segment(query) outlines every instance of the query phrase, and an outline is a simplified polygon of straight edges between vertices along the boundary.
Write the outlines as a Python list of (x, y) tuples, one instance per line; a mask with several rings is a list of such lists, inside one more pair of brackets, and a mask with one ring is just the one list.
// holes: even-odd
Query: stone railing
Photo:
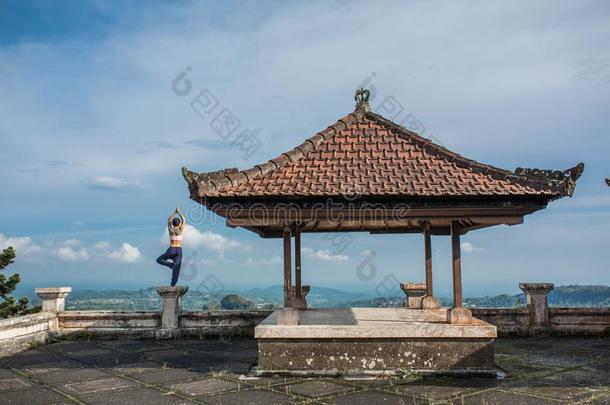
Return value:
[(213, 336), (254, 336), (254, 327), (269, 315), (271, 311), (245, 311), (235, 310), (199, 311), (181, 311), (181, 298), (187, 291), (188, 287), (159, 287), (157, 291), (163, 300), (162, 310), (158, 312), (132, 311), (65, 311), (65, 298), (71, 291), (70, 287), (35, 289), (42, 301), (42, 313), (0, 320), (0, 356), (10, 354), (43, 344), (53, 339), (91, 339), (142, 338), (159, 339)]
[(562, 335), (610, 335), (610, 308), (549, 308), (547, 296), (554, 287), (552, 283), (520, 283), (520, 288), (524, 291), (528, 307), (520, 308), (472, 308), (472, 315), (496, 326), (500, 336), (531, 336), (543, 334)]
[(36, 314), (28, 315), (0, 320), (0, 357), (9, 354), (25, 350), (29, 348), (47, 343), (56, 329), (57, 321), (56, 314), (45, 312)]
[[(184, 287), (161, 287), (157, 289), (163, 300), (162, 310), (158, 312), (128, 311), (65, 311), (65, 299), (72, 289), (65, 287), (39, 289), (35, 291), (42, 298), (42, 313), (0, 320), (0, 356), (19, 351), (59, 338), (69, 339), (84, 338), (142, 338), (161, 339), (187, 337), (228, 336), (253, 336), (255, 326), (269, 315), (271, 311), (229, 311), (225, 310), (207, 311), (182, 311), (180, 300), (188, 289)], [(528, 306), (521, 308), (472, 308), (472, 315), (496, 326), (500, 336), (530, 336), (542, 334), (565, 335), (610, 335), (610, 308), (548, 308), (547, 294), (553, 289), (553, 284), (533, 284), (522, 283), (521, 287), (526, 295)]]

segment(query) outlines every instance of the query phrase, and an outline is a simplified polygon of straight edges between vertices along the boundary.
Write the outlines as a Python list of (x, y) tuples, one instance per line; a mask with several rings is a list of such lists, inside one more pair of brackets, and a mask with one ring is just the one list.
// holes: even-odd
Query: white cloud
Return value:
[(59, 245), (63, 246), (76, 247), (81, 245), (81, 241), (78, 239), (72, 238), (70, 239), (69, 239), (59, 242)]
[(136, 261), (142, 257), (140, 250), (135, 246), (133, 246), (128, 243), (123, 243), (120, 248), (109, 253), (107, 257), (113, 260), (124, 263), (132, 263)]
[(31, 237), (8, 237), (0, 233), (0, 250), (5, 249), (10, 246), (14, 248), (16, 252), (17, 257), (23, 256), (26, 257), (30, 257), (40, 253), (43, 249), (34, 242)]
[(127, 179), (110, 176), (92, 176), (84, 179), (84, 183), (87, 188), (98, 190), (117, 191), (126, 190), (139, 187), (139, 182), (131, 181)]
[(77, 250), (70, 246), (64, 246), (54, 250), (54, 255), (61, 260), (68, 261), (84, 261), (89, 260), (91, 256), (86, 248), (81, 248)]
[(486, 250), (483, 248), (477, 247), (472, 244), (473, 243), (467, 242), (462, 242), (460, 246), (461, 246), (461, 250), (466, 253), (480, 252), (484, 252)]
[(272, 265), (279, 264), (283, 263), (283, 259), (278, 255), (274, 255), (274, 256), (267, 258), (253, 258), (251, 257), (246, 260), (246, 265), (256, 266), (265, 265)]
[(95, 243), (93, 247), (98, 250), (106, 250), (110, 249), (111, 245), (108, 241), (100, 241), (96, 243)]
[[(244, 245), (239, 242), (229, 239), (217, 233), (210, 231), (206, 231), (202, 232), (191, 225), (187, 224), (184, 230), (183, 237), (183, 247), (193, 250), (203, 247), (218, 253), (220, 257), (223, 257), (225, 252), (232, 250), (248, 251), (249, 247)], [(165, 231), (162, 238), (162, 244), (169, 244), (169, 236)]]
[(307, 247), (302, 248), (302, 252), (305, 257), (312, 258), (324, 261), (343, 262), (350, 260), (347, 255), (334, 254), (327, 250), (314, 250)]

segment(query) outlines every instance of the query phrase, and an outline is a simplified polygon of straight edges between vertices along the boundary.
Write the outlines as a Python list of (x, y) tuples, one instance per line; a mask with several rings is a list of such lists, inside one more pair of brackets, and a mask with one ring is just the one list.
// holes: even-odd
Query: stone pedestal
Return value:
[(179, 336), (179, 320), (181, 309), (181, 297), (188, 291), (188, 287), (184, 286), (177, 286), (173, 287), (169, 286), (157, 287), (156, 290), (163, 300), (161, 322), (161, 329), (156, 334), (158, 338), (171, 338)]
[(519, 288), (523, 290), (525, 294), (530, 317), (530, 325), (533, 332), (544, 333), (548, 331), (549, 326), (548, 295), (554, 287), (554, 283), (520, 283)]
[(310, 290), (310, 286), (306, 285), (302, 285), (304, 286), (301, 286), (301, 296), (299, 299), (296, 295), (296, 286), (292, 286), (292, 307), (296, 309), (305, 309), (307, 308), (307, 304), (306, 297), (308, 294)]
[(52, 287), (50, 288), (36, 288), (35, 291), (37, 295), (41, 298), (42, 302), (42, 312), (46, 312), (57, 313), (65, 311), (65, 299), (67, 295), (71, 292), (71, 287)]
[(426, 283), (414, 283), (408, 282), (406, 283), (401, 283), (400, 286), (403, 291), (406, 295), (405, 303), (405, 307), (409, 308), (418, 309), (422, 309), (422, 300), (426, 294)]

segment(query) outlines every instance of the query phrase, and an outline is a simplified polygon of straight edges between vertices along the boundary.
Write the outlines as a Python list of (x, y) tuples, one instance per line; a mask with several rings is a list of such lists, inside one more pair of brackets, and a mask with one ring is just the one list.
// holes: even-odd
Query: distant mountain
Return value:
[[(68, 297), (66, 304), (68, 310), (89, 309), (158, 311), (162, 301), (153, 287), (133, 291), (113, 290), (74, 290)], [(225, 290), (212, 294), (194, 289), (190, 290), (182, 299), (183, 309), (190, 310), (221, 309), (223, 297), (236, 294), (251, 303), (251, 308), (270, 309), (283, 306), (283, 288), (280, 284), (265, 288), (257, 288), (244, 291)], [(365, 294), (347, 292), (329, 288), (312, 286), (308, 295), (308, 305), (313, 308), (348, 307), (399, 307), (404, 305), (405, 296), (387, 297), (375, 297)], [(556, 287), (549, 295), (550, 306), (579, 307), (610, 307), (610, 286), (594, 285), (582, 286), (574, 285)], [(464, 305), (472, 307), (509, 307), (526, 305), (524, 294), (504, 295), (464, 298)], [(441, 303), (445, 306), (451, 306), (452, 300), (448, 298), (441, 298)], [(36, 306), (39, 302), (38, 296), (32, 296), (32, 304)]]
[(610, 307), (610, 286), (598, 285), (568, 285), (556, 287), (549, 295), (549, 302), (551, 306), (573, 306), (596, 307)]
[[(610, 307), (610, 286), (594, 285), (570, 285), (566, 286), (557, 286), (549, 295), (549, 305), (557, 307)], [(524, 294), (509, 295), (504, 294), (495, 296), (473, 297), (464, 299), (464, 305), (471, 307), (512, 307), (525, 306), (526, 302)], [(402, 297), (380, 297), (356, 301), (349, 303), (350, 307), (398, 307), (404, 305), (404, 296)], [(452, 299), (448, 298), (440, 298), (441, 302), (443, 306), (451, 306)]]
[[(610, 286), (596, 285), (568, 285), (555, 287), (549, 294), (548, 298), (549, 302), (549, 306), (562, 307), (610, 307)], [(501, 307), (522, 306), (526, 305), (525, 294), (510, 295), (489, 296), (478, 298), (467, 298), (464, 300), (465, 304), (475, 307)]]
[[(319, 308), (338, 307), (345, 306), (354, 301), (367, 299), (372, 297), (370, 295), (359, 293), (352, 293), (330, 288), (311, 286), (309, 294), (307, 296), (308, 305), (312, 307)], [(274, 285), (270, 287), (262, 289), (258, 288), (245, 291), (239, 294), (256, 303), (264, 302), (268, 303), (272, 302), (279, 306), (283, 305), (283, 300), (284, 294), (282, 285)]]

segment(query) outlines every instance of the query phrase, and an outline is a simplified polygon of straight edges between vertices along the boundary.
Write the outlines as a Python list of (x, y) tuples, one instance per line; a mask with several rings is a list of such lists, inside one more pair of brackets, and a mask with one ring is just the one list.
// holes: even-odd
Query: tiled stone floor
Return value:
[(281, 377), (256, 378), (247, 376), (256, 359), (256, 342), (250, 339), (216, 340), (140, 341), (63, 341), (0, 359), (0, 404), (204, 404), (265, 404), (389, 404), (545, 404), (568, 403), (610, 404), (610, 338), (547, 338), (499, 339), (496, 345), (496, 363), (509, 374), (506, 379), (418, 377), (373, 379), (331, 378), (290, 379)]

